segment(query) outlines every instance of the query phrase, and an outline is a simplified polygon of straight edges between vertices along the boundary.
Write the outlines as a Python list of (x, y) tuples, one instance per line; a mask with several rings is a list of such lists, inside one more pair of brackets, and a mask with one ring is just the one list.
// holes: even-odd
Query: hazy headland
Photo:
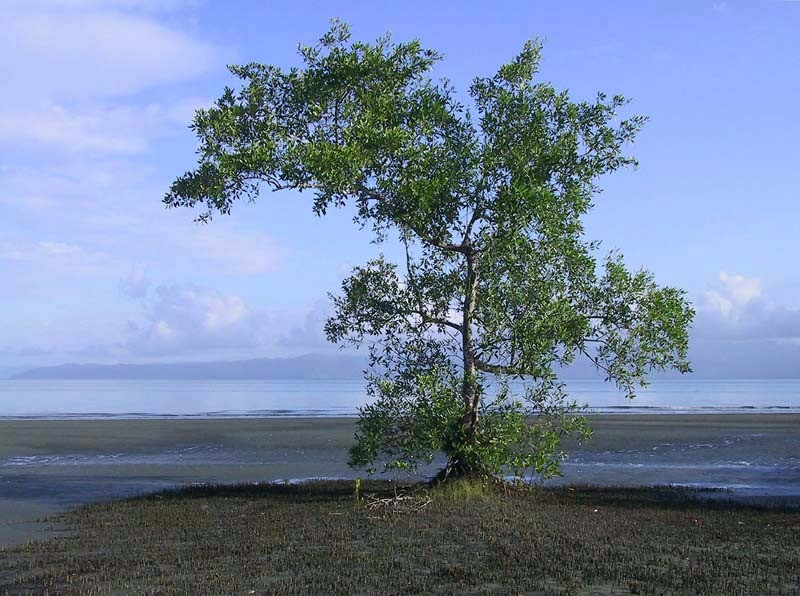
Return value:
[(283, 358), (257, 358), (244, 360), (131, 364), (65, 364), (54, 366), (35, 367), (10, 374), (10, 378), (20, 380), (78, 379), (85, 380), (158, 380), (168, 379), (185, 380), (189, 379), (200, 380), (233, 379), (237, 380), (294, 379), (322, 379), (329, 380), (361, 378), (367, 365), (367, 359), (360, 355), (332, 354), (308, 354), (300, 356)]

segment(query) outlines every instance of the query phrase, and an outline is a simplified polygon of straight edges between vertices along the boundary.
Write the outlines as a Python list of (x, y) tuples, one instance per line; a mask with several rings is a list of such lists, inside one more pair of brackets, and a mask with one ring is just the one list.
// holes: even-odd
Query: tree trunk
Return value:
[(474, 255), (470, 250), (466, 254), (467, 276), (465, 286), (465, 294), (462, 326), (463, 380), (462, 396), (465, 408), (465, 414), (464, 419), (465, 425), (470, 433), (475, 431), (478, 421), (478, 402), (479, 398), (476, 385), (476, 368), (472, 342), (472, 322), (475, 304), (477, 285), (477, 278), (475, 267)]
[[(480, 397), (477, 386), (475, 357), (472, 342), (472, 321), (475, 304), (477, 285), (477, 275), (475, 269), (474, 253), (470, 251), (466, 253), (467, 275), (465, 286), (462, 327), (463, 380), (462, 387), (462, 400), (464, 405), (463, 428), (464, 435), (463, 440), (467, 443), (471, 442), (477, 430), (479, 419), (478, 409)], [(478, 471), (472, 469), (475, 465), (464, 457), (455, 454), (448, 465), (448, 473), (457, 476), (467, 475)]]

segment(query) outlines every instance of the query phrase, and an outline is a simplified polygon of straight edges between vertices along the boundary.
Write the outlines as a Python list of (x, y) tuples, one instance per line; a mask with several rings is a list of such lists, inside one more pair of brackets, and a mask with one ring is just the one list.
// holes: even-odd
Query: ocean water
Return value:
[[(363, 381), (272, 380), (262, 381), (226, 381), (58, 380), (0, 380), (0, 418), (82, 418), (219, 417), (324, 417), (357, 415), (358, 408), (369, 402)], [(571, 398), (598, 413), (713, 413), (800, 412), (800, 379), (762, 380), (677, 380), (655, 380), (633, 400), (628, 399), (612, 385), (598, 380), (574, 380), (565, 382)]]

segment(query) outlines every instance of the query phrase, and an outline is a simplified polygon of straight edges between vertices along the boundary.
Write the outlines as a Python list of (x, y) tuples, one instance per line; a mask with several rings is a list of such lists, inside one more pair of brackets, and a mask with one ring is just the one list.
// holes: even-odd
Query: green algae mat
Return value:
[(446, 490), (372, 482), (363, 483), (356, 500), (353, 481), (288, 484), (196, 487), (128, 500), (81, 507), (52, 521), (70, 529), (59, 538), (0, 551), (0, 593), (103, 594), (592, 594), (800, 594), (800, 513), (718, 501), (697, 502), (687, 490), (602, 488)]

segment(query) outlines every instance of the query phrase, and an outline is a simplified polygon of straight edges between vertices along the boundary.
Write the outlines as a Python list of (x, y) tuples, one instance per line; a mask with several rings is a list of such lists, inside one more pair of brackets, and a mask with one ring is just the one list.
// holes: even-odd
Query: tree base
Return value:
[(436, 485), (463, 479), (474, 480), (483, 482), (502, 483), (502, 480), (497, 478), (495, 475), (483, 470), (471, 466), (467, 466), (460, 463), (451, 461), (441, 470), (436, 475), (432, 480), (432, 484)]

